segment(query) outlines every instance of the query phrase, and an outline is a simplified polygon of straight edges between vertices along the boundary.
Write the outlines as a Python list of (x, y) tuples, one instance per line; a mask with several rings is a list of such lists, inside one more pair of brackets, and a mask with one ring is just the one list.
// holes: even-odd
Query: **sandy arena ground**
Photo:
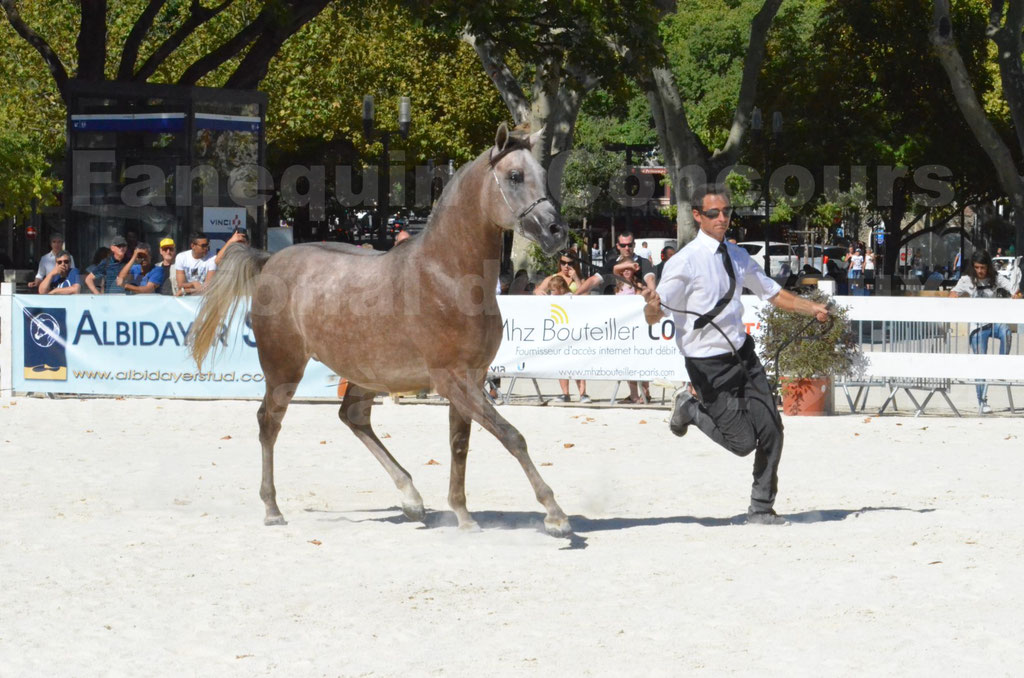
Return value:
[(449, 461), (445, 407), (385, 403), (374, 410), (375, 427), (414, 479), (430, 511), (426, 524), (408, 522), (397, 508), (399, 495), (374, 459), (337, 420), (335, 405), (294, 405), (278, 442), (277, 492), (288, 526), (264, 528), (254, 403), (157, 400), (50, 400), (20, 398), (3, 401), (0, 507), (0, 676), (652, 676), (705, 675), (854, 676), (1017, 675), (1024, 660), (1023, 418), (789, 418), (777, 509), (793, 520), (788, 527), (743, 526), (752, 460), (735, 458), (693, 430), (681, 443), (668, 432), (666, 411), (515, 406), (501, 409), (529, 440), (533, 458), (577, 529), (574, 539), (553, 539), (540, 531), (542, 512), (517, 462), (474, 425), (467, 484), (469, 504), (484, 530), (460, 533), (446, 505)]

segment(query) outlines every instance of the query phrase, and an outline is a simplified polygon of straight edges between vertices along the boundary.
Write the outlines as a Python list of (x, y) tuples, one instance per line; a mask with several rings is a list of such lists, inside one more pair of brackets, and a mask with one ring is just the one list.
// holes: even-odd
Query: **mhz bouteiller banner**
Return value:
[[(12, 295), (13, 389), (19, 391), (91, 394), (231, 398), (262, 398), (263, 378), (252, 333), (242, 312), (224, 332), (218, 354), (199, 371), (187, 353), (186, 338), (195, 316), (198, 299), (157, 296), (62, 296)], [(634, 297), (553, 297), (527, 296), (498, 298), (503, 318), (502, 343), (490, 369), (498, 376), (608, 380), (625, 379), (683, 381), (686, 373), (674, 343), (675, 328), (670, 319), (649, 327), (642, 316), (642, 299)], [(321, 363), (311, 359), (296, 395), (302, 398), (336, 398), (339, 377)]]
[[(515, 296), (498, 298), (503, 318), (502, 342), (490, 370), (496, 376), (606, 380), (687, 381), (684, 364), (675, 342), (676, 325), (669, 317), (654, 325), (648, 325), (644, 318), (642, 298), (635, 296)], [(744, 317), (748, 332), (757, 331), (756, 313), (761, 303), (756, 297), (744, 297), (745, 310)]]

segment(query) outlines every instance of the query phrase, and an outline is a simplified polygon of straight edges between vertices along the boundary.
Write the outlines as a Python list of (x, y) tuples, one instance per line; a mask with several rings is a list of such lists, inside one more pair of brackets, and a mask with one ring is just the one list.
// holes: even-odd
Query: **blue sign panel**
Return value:
[(23, 313), (23, 341), (24, 345), (23, 376), (26, 381), (67, 381), (67, 361), (65, 347), (67, 339), (66, 311), (62, 308), (26, 308)]

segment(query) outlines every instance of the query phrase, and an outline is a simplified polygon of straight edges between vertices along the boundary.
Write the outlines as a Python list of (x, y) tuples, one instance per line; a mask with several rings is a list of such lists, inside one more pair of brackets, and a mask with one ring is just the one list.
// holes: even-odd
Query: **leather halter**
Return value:
[(518, 214), (514, 210), (503, 189), (494, 167), (492, 167), (491, 172), (498, 188), (499, 192), (510, 211), (516, 217), (516, 225), (521, 231), (523, 227), (522, 224), (524, 218), (530, 214), (538, 205), (546, 201), (550, 202), (550, 199), (545, 195), (535, 200)]

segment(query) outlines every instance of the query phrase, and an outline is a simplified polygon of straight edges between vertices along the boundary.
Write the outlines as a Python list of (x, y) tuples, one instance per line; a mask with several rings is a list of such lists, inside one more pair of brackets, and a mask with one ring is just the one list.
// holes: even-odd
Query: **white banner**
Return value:
[[(502, 342), (490, 370), (497, 376), (600, 380), (687, 381), (683, 360), (675, 343), (675, 324), (669, 317), (652, 326), (647, 324), (643, 314), (644, 301), (638, 296), (515, 296), (499, 298), (503, 319)], [(761, 303), (756, 297), (746, 297), (744, 318), (748, 333), (757, 331), (756, 313)]]

